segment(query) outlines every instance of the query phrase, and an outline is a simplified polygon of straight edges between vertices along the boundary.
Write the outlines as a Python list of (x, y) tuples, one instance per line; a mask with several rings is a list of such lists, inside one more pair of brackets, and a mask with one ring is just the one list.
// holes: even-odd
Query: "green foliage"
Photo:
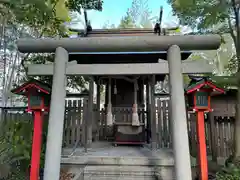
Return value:
[(69, 9), (75, 11), (79, 12), (81, 8), (88, 9), (98, 10), (102, 10), (103, 1), (101, 0), (68, 0), (66, 3), (67, 7), (69, 7)]
[[(26, 179), (26, 174), (30, 164), (31, 156), (32, 135), (33, 133), (33, 116), (30, 114), (7, 114), (1, 122), (0, 146), (0, 173), (6, 171), (1, 171), (6, 169), (8, 173), (3, 175), (9, 180), (11, 179), (14, 180), (19, 180)], [(44, 153), (46, 148), (47, 126), (48, 122), (45, 118), (43, 126), (43, 141), (41, 157), (41, 168), (45, 164), (43, 163), (44, 159)], [(16, 118), (20, 116), (22, 118)], [(0, 174), (0, 180), (1, 178), (1, 173)]]
[(14, 180), (23, 179), (26, 175), (26, 169), (29, 163), (30, 157), (29, 153), (31, 148), (31, 136), (32, 130), (31, 123), (27, 121), (22, 121), (20, 122), (16, 120), (9, 119), (9, 116), (8, 118), (1, 121), (0, 147), (0, 172), (5, 172), (5, 174), (0, 174), (0, 178), (5, 177), (6, 179), (10, 179)]
[(191, 27), (196, 28), (204, 32), (206, 29), (210, 28), (214, 28), (213, 26), (219, 25), (219, 23), (223, 23), (226, 22), (226, 18), (231, 14), (231, 10), (229, 6), (223, 3), (227, 1), (217, 1), (207, 0), (203, 1), (199, 0), (194, 0), (194, 3), (191, 3), (191, 1), (185, 0), (168, 0), (168, 2), (172, 5), (175, 16), (176, 15), (179, 17), (182, 24), (190, 25)]
[(240, 162), (234, 161), (235, 162), (231, 162), (226, 165), (221, 171), (216, 174), (216, 180), (239, 180), (240, 178)]
[(128, 12), (127, 15), (122, 18), (119, 25), (119, 28), (134, 28), (135, 26), (135, 25), (132, 18)]

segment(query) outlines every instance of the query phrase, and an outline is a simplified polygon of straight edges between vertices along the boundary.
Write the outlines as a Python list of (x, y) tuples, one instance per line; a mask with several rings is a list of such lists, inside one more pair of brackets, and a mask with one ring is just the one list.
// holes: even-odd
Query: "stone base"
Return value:
[(143, 180), (174, 180), (174, 165), (173, 154), (171, 150), (167, 149), (162, 149), (153, 151), (146, 147), (136, 147), (118, 146), (116, 147), (110, 146), (98, 148), (91, 149), (90, 148), (86, 154), (82, 149), (77, 149), (72, 156), (67, 156), (68, 152), (68, 149), (63, 150), (62, 164), (62, 168), (67, 168), (71, 173), (75, 174), (75, 180), (136, 180), (134, 179)]

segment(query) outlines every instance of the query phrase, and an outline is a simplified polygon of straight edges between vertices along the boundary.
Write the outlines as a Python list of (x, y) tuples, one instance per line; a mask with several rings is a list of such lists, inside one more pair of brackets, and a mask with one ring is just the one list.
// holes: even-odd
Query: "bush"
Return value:
[(216, 174), (216, 180), (239, 180), (240, 178), (240, 161), (238, 160), (234, 160), (232, 161), (226, 160), (230, 162), (226, 163), (225, 162), (225, 167), (219, 172)]
[[(5, 119), (1, 122), (0, 120), (0, 180), (27, 180), (26, 176), (29, 174), (28, 170), (31, 158), (32, 135), (33, 131), (33, 119), (32, 115), (26, 114), (7, 114)], [(46, 143), (46, 135), (47, 121), (44, 121), (43, 140), (42, 144), (41, 163), (41, 167), (43, 167), (44, 156)], [(1, 172), (6, 172), (3, 174)]]

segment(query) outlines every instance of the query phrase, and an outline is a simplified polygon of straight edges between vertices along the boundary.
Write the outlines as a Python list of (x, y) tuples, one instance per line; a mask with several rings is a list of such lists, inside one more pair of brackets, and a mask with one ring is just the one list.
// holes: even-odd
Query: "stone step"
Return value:
[(155, 178), (154, 168), (141, 166), (86, 166), (84, 169), (84, 180), (111, 180), (131, 180), (135, 179), (146, 180), (154, 180)]
[(83, 176), (84, 176), (83, 180), (136, 180), (157, 180), (159, 176), (159, 180), (173, 180), (172, 176), (172, 172), (166, 174), (167, 171), (163, 167), (162, 171), (158, 169), (158, 170), (152, 166), (99, 166), (95, 165), (97, 166), (86, 166), (83, 171)]

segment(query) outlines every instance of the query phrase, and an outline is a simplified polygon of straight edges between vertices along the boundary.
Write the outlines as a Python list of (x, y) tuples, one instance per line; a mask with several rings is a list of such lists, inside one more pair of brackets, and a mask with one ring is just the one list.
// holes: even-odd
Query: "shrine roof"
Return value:
[(187, 94), (189, 94), (198, 90), (199, 89), (203, 88), (207, 88), (215, 90), (215, 92), (219, 94), (219, 93), (222, 94), (220, 93), (225, 93), (225, 90), (224, 89), (219, 87), (211, 81), (209, 77), (195, 76), (189, 76), (191, 80), (189, 84), (185, 90)]
[(117, 28), (115, 29), (93, 29), (92, 31), (88, 32), (87, 37), (97, 37), (114, 36), (144, 36), (149, 35), (156, 36), (155, 32), (154, 34), (154, 29), (150, 28), (133, 28), (129, 28), (123, 29)]
[(46, 94), (50, 94), (51, 92), (51, 86), (49, 84), (45, 83), (42, 82), (35, 79), (32, 79), (28, 81), (20, 86), (17, 87), (11, 90), (12, 93), (20, 95), (27, 95), (25, 94), (27, 93), (22, 91), (29, 88), (34, 88), (41, 91), (42, 93)]
[[(158, 62), (159, 59), (167, 60), (167, 52), (165, 51), (160, 51), (156, 52), (119, 52), (99, 53), (83, 53), (79, 52), (71, 53), (69, 55), (69, 61), (75, 60), (80, 64), (85, 64), (92, 63), (96, 64), (119, 63), (154, 63)], [(181, 51), (181, 56), (182, 60), (186, 60), (191, 54), (193, 52), (187, 51), (183, 51), (182, 53)]]

